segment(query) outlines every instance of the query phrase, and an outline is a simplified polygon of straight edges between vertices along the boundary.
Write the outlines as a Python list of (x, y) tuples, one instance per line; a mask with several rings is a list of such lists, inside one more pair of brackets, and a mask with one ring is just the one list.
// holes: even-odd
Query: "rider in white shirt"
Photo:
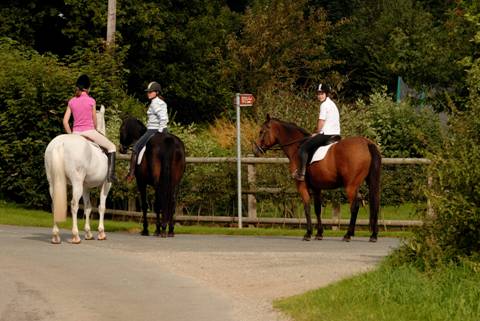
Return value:
[(299, 150), (298, 159), (298, 165), (296, 173), (294, 174), (294, 178), (299, 181), (305, 181), (306, 164), (308, 159), (308, 155), (312, 154), (318, 147), (331, 143), (340, 139), (340, 120), (338, 108), (334, 102), (330, 99), (329, 95), (331, 91), (331, 86), (324, 84), (320, 84), (317, 93), (317, 99), (321, 102), (319, 116), (315, 133), (302, 144)]
[(150, 101), (149, 107), (147, 111), (147, 130), (138, 140), (134, 145), (130, 162), (129, 172), (126, 179), (130, 181), (134, 179), (135, 165), (138, 154), (146, 144), (150, 138), (158, 132), (164, 133), (168, 133), (167, 125), (169, 120), (168, 116), (167, 105), (160, 95), (161, 87), (159, 83), (155, 82), (150, 82), (146, 89), (147, 95)]

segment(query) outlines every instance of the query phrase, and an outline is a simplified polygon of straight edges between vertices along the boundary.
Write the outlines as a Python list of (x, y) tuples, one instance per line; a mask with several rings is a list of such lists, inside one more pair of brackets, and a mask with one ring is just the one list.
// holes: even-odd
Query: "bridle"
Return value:
[(256, 141), (253, 141), (252, 143), (260, 153), (265, 154), (267, 149), (272, 150), (282, 150), (283, 148), (284, 147), (289, 146), (302, 141), (306, 140), (309, 137), (302, 137), (304, 138), (297, 139), (292, 141), (285, 144), (278, 144), (278, 148), (277, 146), (270, 148), (263, 147), (263, 148), (256, 143)]

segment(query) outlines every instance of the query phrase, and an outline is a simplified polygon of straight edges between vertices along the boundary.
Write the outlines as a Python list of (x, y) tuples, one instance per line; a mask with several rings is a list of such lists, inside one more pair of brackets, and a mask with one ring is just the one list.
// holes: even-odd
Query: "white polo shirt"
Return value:
[(339, 112), (335, 103), (328, 97), (327, 97), (325, 101), (320, 105), (319, 119), (325, 120), (325, 122), (322, 130), (324, 135), (340, 135), (340, 121)]

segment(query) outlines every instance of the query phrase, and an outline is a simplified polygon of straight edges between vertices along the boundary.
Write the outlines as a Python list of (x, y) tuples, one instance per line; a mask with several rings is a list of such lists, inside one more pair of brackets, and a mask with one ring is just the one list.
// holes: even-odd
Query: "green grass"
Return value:
[[(397, 206), (391, 206), (387, 205), (381, 206), (379, 217), (379, 219), (392, 220), (419, 220), (420, 216), (418, 210), (419, 207), (423, 204), (405, 203)], [(279, 207), (277, 204), (269, 200), (262, 203), (258, 202), (257, 207), (258, 215), (262, 217), (283, 217), (283, 207)], [(291, 215), (302, 218), (304, 217), (304, 208), (300, 201), (295, 203)], [(346, 219), (350, 219), (350, 208), (348, 204), (341, 204), (340, 211), (341, 218)], [(360, 219), (368, 219), (369, 215), (369, 205), (360, 206), (358, 217)], [(332, 208), (331, 203), (327, 203), (327, 207), (322, 207), (322, 218), (332, 218)], [(311, 208), (311, 212), (314, 217), (314, 208), (312, 203)]]
[(347, 279), (329, 286), (300, 295), (276, 301), (274, 306), (289, 315), (296, 321), (414, 321), (456, 321), (478, 321), (480, 317), (480, 273), (476, 273), (467, 267), (454, 267), (444, 268), (430, 274), (422, 273), (410, 266), (405, 266), (396, 268), (382, 265), (378, 270)]
[[(299, 229), (274, 227), (270, 228), (261, 228), (251, 227), (240, 229), (232, 227), (223, 227), (199, 225), (193, 225), (189, 226), (177, 224), (174, 231), (178, 234), (206, 234), (229, 235), (244, 235), (267, 236), (294, 236), (302, 237), (305, 232), (304, 225)], [(9, 225), (47, 227), (52, 227), (52, 214), (48, 212), (39, 210), (26, 209), (18, 205), (0, 201), (0, 224)], [(139, 233), (141, 229), (141, 224), (137, 221), (121, 221), (105, 220), (104, 224), (106, 232), (124, 231), (134, 233)], [(388, 232), (380, 232), (380, 237), (406, 237), (410, 232), (400, 231), (390, 231)], [(345, 230), (325, 230), (324, 236), (332, 236), (339, 237), (344, 235)], [(67, 218), (67, 221), (59, 224), (59, 228), (71, 229), (72, 223), (71, 218)], [(369, 231), (363, 230), (357, 230), (355, 236), (362, 236), (366, 237), (370, 235)], [(94, 218), (91, 222), (91, 230), (96, 230), (98, 226), (98, 220)], [(82, 230), (84, 220), (79, 216), (79, 229)], [(149, 227), (152, 233), (155, 227), (151, 223)]]

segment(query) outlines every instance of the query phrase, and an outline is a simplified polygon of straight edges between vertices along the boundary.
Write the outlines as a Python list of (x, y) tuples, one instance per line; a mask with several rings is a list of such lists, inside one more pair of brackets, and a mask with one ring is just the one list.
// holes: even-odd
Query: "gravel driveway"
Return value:
[[(302, 242), (298, 237), (265, 237), (178, 235), (174, 238), (165, 239), (121, 233), (108, 233), (108, 241), (84, 241), (79, 245), (72, 245), (65, 242), (56, 246), (50, 244), (50, 229), (0, 226), (0, 321), (45, 320), (147, 320), (178, 321), (184, 320), (209, 321), (260, 321), (289, 320), (272, 309), (272, 301), (277, 298), (289, 296), (310, 290), (372, 268), (400, 242), (396, 239), (382, 238), (376, 243), (369, 243), (367, 238), (356, 238), (350, 243), (342, 242), (340, 238), (326, 238), (321, 241)], [(63, 241), (69, 237), (69, 231), (62, 231)]]

